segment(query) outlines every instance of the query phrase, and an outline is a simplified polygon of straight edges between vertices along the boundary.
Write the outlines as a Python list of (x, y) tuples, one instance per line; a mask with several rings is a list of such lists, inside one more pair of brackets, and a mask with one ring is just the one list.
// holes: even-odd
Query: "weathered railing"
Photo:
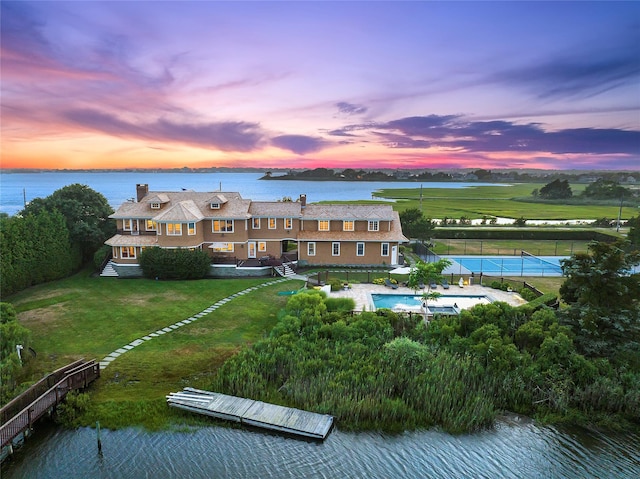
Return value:
[[(24, 431), (31, 428), (35, 422), (54, 406), (63, 400), (67, 393), (73, 390), (85, 388), (100, 375), (99, 365), (94, 360), (87, 362), (80, 360), (62, 368), (49, 375), (20, 396), (9, 403), (2, 410), (3, 423), (0, 427), (0, 447), (6, 446), (17, 436)], [(37, 391), (38, 396), (7, 420), (4, 418), (9, 415), (9, 411), (15, 411), (17, 404), (22, 404), (31, 399)], [(51, 377), (59, 379), (52, 385), (48, 385)], [(40, 393), (43, 383), (49, 386), (45, 391)], [(62, 380), (58, 377), (62, 374)]]

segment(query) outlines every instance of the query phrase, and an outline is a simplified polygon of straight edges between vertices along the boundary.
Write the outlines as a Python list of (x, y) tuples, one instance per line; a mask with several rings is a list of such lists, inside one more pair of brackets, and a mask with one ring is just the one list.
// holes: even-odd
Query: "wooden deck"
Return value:
[(263, 428), (314, 439), (324, 440), (329, 433), (333, 424), (333, 416), (325, 415), (266, 403), (259, 401), (190, 388), (185, 388), (182, 392), (172, 393), (166, 398), (169, 406), (201, 414)]

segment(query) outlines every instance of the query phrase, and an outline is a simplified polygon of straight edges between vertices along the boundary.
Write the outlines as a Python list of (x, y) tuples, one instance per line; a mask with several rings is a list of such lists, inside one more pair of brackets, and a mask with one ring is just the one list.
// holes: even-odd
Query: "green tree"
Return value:
[(630, 228), (627, 238), (629, 243), (630, 250), (640, 250), (640, 216), (629, 218), (627, 223)]
[(616, 181), (601, 179), (598, 180), (588, 185), (582, 193), (582, 196), (594, 199), (619, 199), (632, 196), (630, 190), (622, 186)]
[(562, 271), (567, 278), (560, 288), (561, 298), (569, 305), (561, 313), (561, 321), (570, 327), (575, 335), (575, 342), (578, 349), (586, 355), (595, 356), (611, 356), (622, 349), (640, 348), (640, 274), (630, 274), (634, 265), (640, 264), (640, 251), (626, 252), (625, 242), (620, 241), (611, 244), (602, 242), (591, 242), (588, 253), (574, 254), (571, 258), (561, 261)]
[(28, 347), (30, 336), (30, 331), (19, 323), (15, 309), (10, 303), (2, 302), (0, 305), (0, 402), (4, 403), (7, 400), (12, 396), (16, 385), (16, 379), (22, 365), (18, 351), (16, 347), (20, 347), (25, 351)]
[(411, 270), (409, 276), (407, 286), (415, 290), (417, 290), (422, 285), (428, 286), (427, 295), (431, 290), (431, 284), (440, 282), (442, 278), (442, 273), (445, 268), (451, 264), (450, 260), (444, 258), (434, 262), (429, 263), (419, 260)]
[(416, 239), (424, 245), (428, 243), (433, 235), (436, 225), (431, 219), (425, 218), (422, 212), (416, 208), (410, 208), (402, 211), (399, 215), (403, 231), (406, 237)]
[(139, 259), (139, 263), (145, 277), (153, 279), (174, 280), (200, 279), (205, 277), (209, 271), (211, 261), (207, 252), (199, 250), (191, 250), (183, 248), (171, 249), (164, 249), (157, 247), (144, 249), (140, 255)]
[(538, 191), (538, 197), (546, 199), (564, 199), (571, 198), (573, 194), (570, 186), (567, 180), (561, 180), (557, 179), (547, 184)]
[(72, 243), (79, 248), (83, 263), (92, 260), (94, 252), (101, 247), (105, 240), (115, 233), (115, 222), (108, 217), (114, 212), (104, 196), (85, 185), (73, 184), (62, 188), (45, 198), (35, 198), (22, 212), (23, 217), (30, 213), (36, 214), (42, 211), (59, 211), (65, 218)]

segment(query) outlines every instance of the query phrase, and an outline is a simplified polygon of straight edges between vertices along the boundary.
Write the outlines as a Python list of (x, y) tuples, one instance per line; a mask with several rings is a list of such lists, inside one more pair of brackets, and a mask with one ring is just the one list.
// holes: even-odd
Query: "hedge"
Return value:
[(529, 229), (525, 228), (510, 229), (496, 228), (471, 228), (461, 227), (457, 228), (437, 227), (433, 233), (433, 238), (438, 239), (490, 239), (497, 240), (501, 239), (510, 240), (548, 240), (599, 241), (611, 243), (618, 239), (615, 235), (599, 231), (582, 229), (568, 230), (567, 229), (533, 228)]

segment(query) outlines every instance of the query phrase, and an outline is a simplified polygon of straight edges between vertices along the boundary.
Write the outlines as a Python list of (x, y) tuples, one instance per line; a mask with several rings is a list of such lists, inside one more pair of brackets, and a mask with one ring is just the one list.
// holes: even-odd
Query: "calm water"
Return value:
[(146, 183), (152, 191), (175, 191), (183, 188), (198, 191), (235, 191), (240, 193), (244, 198), (263, 201), (275, 201), (287, 196), (295, 200), (302, 194), (306, 194), (309, 202), (328, 200), (350, 200), (371, 199), (372, 192), (384, 188), (419, 188), (421, 183), (425, 188), (460, 188), (489, 184), (485, 183), (436, 182), (432, 183), (400, 182), (326, 182), (304, 181), (258, 181), (262, 173), (96, 173), (54, 172), (52, 173), (0, 173), (0, 211), (13, 215), (24, 207), (25, 195), (27, 202), (39, 197), (46, 197), (61, 187), (76, 183), (84, 184), (103, 194), (114, 209), (124, 202), (136, 195), (135, 184)]
[(95, 430), (83, 429), (73, 432), (52, 429), (40, 431), (2, 470), (2, 479), (23, 478), (132, 478), (260, 478), (269, 479), (292, 478), (515, 478), (586, 478), (637, 479), (640, 475), (639, 435), (617, 436), (568, 429), (562, 430), (528, 424), (501, 423), (493, 430), (470, 435), (454, 436), (435, 431), (409, 432), (396, 436), (373, 433), (345, 433), (335, 429), (324, 443), (307, 442), (256, 431), (212, 426), (185, 432), (149, 433), (134, 429), (118, 431), (102, 431), (102, 456), (97, 451)]

